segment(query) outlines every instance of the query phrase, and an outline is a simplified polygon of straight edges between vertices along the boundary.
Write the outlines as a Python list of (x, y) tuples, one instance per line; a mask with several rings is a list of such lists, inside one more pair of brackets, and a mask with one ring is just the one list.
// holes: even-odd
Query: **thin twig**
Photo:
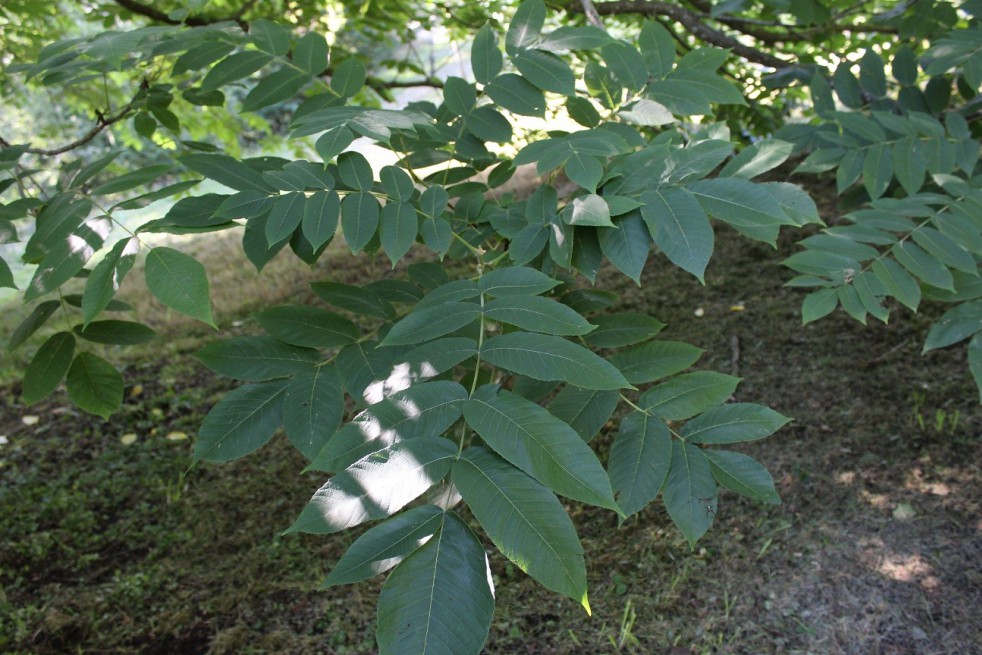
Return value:
[[(45, 156), (56, 156), (85, 145), (91, 141), (104, 130), (113, 124), (122, 120), (132, 113), (133, 109), (132, 102), (119, 110), (114, 114), (107, 116), (100, 115), (96, 124), (82, 136), (74, 141), (59, 147), (46, 149), (42, 148), (27, 148), (25, 152)], [(0, 136), (0, 147), (11, 147), (11, 143)]]
[(584, 15), (589, 23), (601, 29), (605, 29), (602, 21), (592, 1), (593, 0), (581, 0), (581, 3)]
[[(594, 6), (599, 15), (617, 15), (634, 13), (653, 17), (658, 16), (666, 16), (680, 23), (694, 36), (707, 43), (729, 49), (735, 54), (747, 60), (771, 68), (778, 69), (788, 67), (792, 63), (744, 44), (724, 32), (711, 28), (703, 22), (698, 13), (676, 4), (652, 0), (617, 0), (610, 2), (604, 2)], [(584, 11), (574, 5), (570, 10), (577, 11)]]

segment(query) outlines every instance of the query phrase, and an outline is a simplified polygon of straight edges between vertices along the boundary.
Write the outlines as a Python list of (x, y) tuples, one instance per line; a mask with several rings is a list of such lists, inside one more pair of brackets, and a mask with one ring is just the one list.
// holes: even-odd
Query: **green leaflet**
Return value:
[(591, 318), (592, 322), (597, 325), (596, 329), (585, 337), (585, 341), (590, 345), (595, 347), (610, 348), (632, 345), (655, 337), (664, 328), (665, 324), (645, 314), (626, 312), (609, 314)]
[(0, 258), (0, 288), (6, 288), (17, 289), (16, 285), (13, 278), (13, 273), (6, 261)]
[(379, 177), (383, 189), (390, 198), (401, 203), (405, 203), (412, 199), (415, 189), (415, 187), (412, 179), (406, 171), (396, 166), (386, 166), (381, 169)]
[(370, 164), (363, 154), (355, 151), (349, 151), (341, 154), (338, 158), (338, 172), (342, 182), (357, 191), (368, 192), (372, 189), (374, 175)]
[(756, 440), (769, 436), (788, 423), (790, 419), (764, 406), (750, 403), (731, 403), (714, 408), (687, 422), (683, 427), (680, 434), (686, 441), (703, 444), (728, 444)]
[(516, 114), (528, 116), (543, 116), (546, 108), (546, 101), (542, 91), (522, 76), (511, 73), (505, 73), (494, 78), (485, 88), (485, 93), (499, 106)]
[(492, 107), (488, 106), (481, 106), (468, 113), (464, 119), (465, 125), (472, 134), (482, 140), (500, 143), (508, 143), (512, 137), (512, 126), (503, 115)]
[(124, 381), (122, 377), (113, 365), (104, 359), (91, 353), (83, 352), (75, 356), (67, 373), (66, 386), (70, 397), (75, 404), (84, 411), (101, 416), (105, 420), (122, 405)]
[(283, 396), (288, 384), (286, 380), (276, 380), (269, 382), (242, 386), (229, 393), (212, 408), (201, 424), (195, 446), (193, 459), (220, 462), (233, 460), (253, 452), (269, 441), (280, 426), (282, 419)]
[(21, 322), (9, 339), (7, 347), (8, 351), (13, 351), (21, 345), (43, 325), (47, 320), (60, 306), (59, 300), (49, 300), (40, 303), (34, 307), (30, 315)]
[(639, 403), (643, 408), (667, 420), (682, 420), (693, 416), (723, 403), (733, 394), (741, 378), (713, 372), (701, 371), (679, 375), (646, 391), (641, 397)]
[(194, 356), (206, 366), (219, 374), (236, 379), (253, 381), (270, 379), (300, 372), (320, 362), (321, 357), (317, 350), (290, 345), (270, 337), (256, 336), (247, 336), (224, 339), (210, 343), (196, 352)]
[(355, 583), (391, 569), (416, 550), (441, 527), (444, 519), (444, 511), (433, 505), (421, 505), (393, 517), (368, 530), (353, 543), (339, 560), (321, 586), (322, 590), (337, 585)]
[(466, 450), (453, 467), (453, 482), (482, 527), (500, 551), (520, 568), (547, 588), (575, 600), (589, 611), (585, 565), (582, 548), (571, 520), (554, 494), (531, 477), (485, 448), (473, 447)]
[(537, 50), (521, 50), (512, 55), (512, 63), (527, 80), (540, 89), (564, 95), (573, 95), (575, 78), (572, 70), (564, 60), (550, 53)]
[(639, 212), (632, 212), (615, 220), (613, 228), (598, 228), (598, 234), (601, 250), (614, 266), (640, 285), (640, 277), (650, 251), (651, 237), (641, 217)]
[(670, 260), (681, 268), (691, 273), (704, 283), (704, 272), (713, 251), (714, 235), (708, 218), (696, 198), (687, 189), (676, 187), (664, 187), (642, 194), (641, 214), (655, 243)]
[(334, 282), (325, 281), (312, 283), (311, 287), (314, 293), (327, 302), (348, 311), (385, 320), (390, 320), (396, 316), (396, 310), (392, 305), (370, 289)]
[(328, 45), (323, 35), (312, 31), (300, 38), (294, 48), (293, 55), (293, 62), (312, 76), (318, 76), (327, 69), (328, 51)]
[(614, 74), (623, 86), (633, 91), (640, 91), (648, 82), (648, 73), (645, 60), (635, 47), (623, 41), (617, 41), (603, 46), (602, 55), (607, 66)]
[(404, 370), (402, 367), (408, 367), (408, 375), (413, 379), (425, 379), (434, 377), (461, 363), (477, 354), (477, 342), (473, 339), (462, 337), (448, 337), (429, 342), (410, 351), (398, 359), (397, 366)]
[(361, 90), (365, 83), (366, 77), (366, 70), (364, 65), (356, 58), (352, 57), (344, 60), (337, 64), (334, 68), (330, 83), (331, 88), (343, 97), (350, 98), (354, 96)]
[(884, 194), (893, 178), (894, 170), (894, 164), (892, 158), (892, 148), (890, 144), (876, 143), (870, 147), (863, 164), (863, 179), (864, 185), (871, 198), (875, 200)]
[(478, 280), (477, 289), (481, 292), (494, 297), (500, 297), (534, 295), (542, 294), (558, 286), (560, 282), (545, 274), (532, 268), (515, 266), (496, 269), (485, 274)]
[(418, 308), (393, 326), (383, 341), (382, 345), (412, 345), (443, 336), (464, 327), (478, 318), (481, 313), (481, 306), (472, 302), (447, 302)]
[(371, 193), (353, 193), (345, 196), (341, 203), (341, 226), (348, 246), (352, 253), (356, 253), (366, 247), (375, 235), (379, 224), (380, 207), (376, 198)]
[(92, 189), (91, 195), (107, 195), (119, 193), (140, 186), (147, 184), (160, 178), (170, 172), (172, 168), (172, 164), (159, 164), (127, 173), (102, 184)]
[(290, 35), (288, 30), (283, 26), (272, 21), (264, 19), (257, 19), (250, 24), (250, 37), (259, 49), (274, 55), (284, 55), (288, 52), (290, 45)]
[(663, 492), (663, 500), (669, 515), (682, 532), (692, 547), (711, 527), (717, 506), (717, 488), (708, 459), (698, 447), (675, 439), (672, 448), (672, 457), (668, 475)]
[(594, 327), (579, 314), (567, 306), (554, 300), (537, 296), (508, 296), (490, 301), (484, 304), (483, 312), (486, 317), (493, 320), (510, 324), (529, 331), (562, 336), (573, 336), (588, 334)]
[(471, 65), (475, 80), (482, 84), (487, 84), (499, 73), (503, 65), (503, 58), (498, 47), (498, 37), (489, 24), (485, 24), (476, 34), (471, 46)]
[(672, 438), (667, 426), (657, 417), (635, 411), (621, 420), (620, 427), (612, 445), (608, 465), (608, 473), (619, 505), (626, 516), (630, 516), (640, 511), (658, 495), (666, 480), (672, 458)]
[(922, 226), (912, 234), (913, 240), (932, 256), (950, 268), (967, 273), (974, 276), (978, 276), (978, 266), (974, 256), (948, 236), (931, 227)]
[(980, 401), (982, 401), (982, 337), (977, 333), (970, 341), (968, 347), (968, 358), (969, 368), (972, 375), (979, 390), (980, 396)]
[(291, 236), (303, 219), (307, 198), (303, 192), (292, 192), (280, 196), (273, 206), (266, 223), (265, 230), (268, 244), (271, 246)]
[(132, 237), (118, 242), (102, 260), (93, 269), (86, 283), (82, 298), (83, 321), (86, 325), (91, 321), (109, 305), (128, 271), (132, 268), (139, 246), (139, 240)]
[(450, 440), (434, 436), (402, 441), (366, 456), (334, 476), (315, 493), (294, 523), (286, 532), (302, 532), (314, 534), (330, 534), (368, 521), (388, 517), (419, 496), (448, 473), (457, 454), (457, 445)]
[(954, 281), (950, 272), (945, 266), (918, 246), (910, 241), (905, 241), (899, 243), (892, 248), (891, 252), (896, 260), (913, 275), (932, 286), (947, 290), (954, 291)]
[(296, 305), (269, 308), (255, 315), (256, 320), (268, 334), (288, 344), (313, 348), (331, 348), (354, 342), (359, 336), (358, 330), (352, 322), (339, 315), (321, 308)]
[(217, 329), (212, 317), (208, 282), (204, 267), (192, 257), (167, 247), (157, 247), (150, 250), (146, 258), (145, 277), (147, 286), (156, 299), (168, 307), (205, 323)]
[(39, 348), (25, 370), (22, 385), (22, 393), (25, 404), (30, 405), (50, 395), (57, 387), (72, 365), (76, 342), (75, 337), (69, 332), (58, 332), (47, 339)]
[(833, 288), (827, 288), (809, 293), (804, 299), (802, 303), (802, 324), (804, 325), (824, 317), (833, 312), (838, 305), (838, 297), (837, 290)]
[(654, 381), (685, 370), (697, 361), (704, 351), (687, 343), (666, 341), (652, 341), (612, 355), (608, 360), (619, 369), (626, 379), (633, 384), (640, 384)]
[(523, 0), (515, 12), (506, 33), (506, 50), (512, 55), (517, 49), (528, 47), (537, 39), (544, 25), (546, 10), (543, 0)]
[(134, 345), (148, 342), (154, 338), (157, 333), (149, 327), (137, 322), (118, 320), (93, 321), (86, 326), (79, 324), (72, 327), (75, 334), (91, 342), (115, 345)]
[(649, 73), (655, 79), (660, 79), (669, 73), (672, 69), (676, 55), (676, 46), (675, 41), (666, 28), (656, 21), (646, 20), (643, 25), (638, 38), (639, 47)]
[(755, 460), (750, 457), (740, 453), (727, 451), (706, 449), (701, 451), (710, 463), (713, 476), (723, 486), (735, 492), (759, 501), (775, 505), (780, 504), (780, 499), (774, 487), (773, 479), (767, 470)]
[(490, 629), (494, 606), (494, 598), (486, 554), (480, 541), (454, 512), (446, 512), (442, 517), (442, 526), (428, 542), (398, 565), (386, 582), (379, 597), (378, 612), (378, 641), (381, 655), (396, 655), (409, 652), (429, 655), (476, 655), (481, 652)]
[(29, 301), (51, 292), (75, 276), (103, 245), (105, 237), (111, 229), (109, 218), (92, 218), (75, 228), (72, 233), (55, 245), (44, 255), (24, 293), (24, 300)]
[(333, 238), (337, 229), (340, 210), (340, 199), (336, 191), (318, 191), (307, 198), (304, 208), (302, 219), (302, 232), (315, 250), (319, 248)]
[(477, 99), (477, 95), (475, 87), (464, 79), (450, 75), (444, 82), (444, 103), (447, 109), (456, 116), (462, 116), (469, 112), (476, 105)]
[(344, 410), (344, 394), (341, 380), (335, 366), (319, 366), (302, 371), (294, 376), (287, 387), (283, 400), (284, 419), (284, 428), (291, 443), (308, 459), (314, 459), (334, 433), (341, 421)]
[(310, 81), (310, 76), (306, 72), (284, 67), (267, 75), (248, 93), (242, 103), (242, 111), (256, 111), (292, 98), (300, 92)]
[(419, 224), (414, 207), (410, 203), (398, 202), (391, 202), (382, 209), (379, 225), (379, 234), (381, 243), (394, 267), (414, 243), (419, 229)]
[(463, 405), (464, 420), (483, 438), (484, 442), (501, 456), (557, 493), (577, 500), (617, 511), (608, 479), (594, 453), (571, 427), (537, 404), (509, 392), (503, 390), (490, 397), (473, 397)]
[(315, 143), (315, 149), (324, 162), (326, 163), (333, 159), (343, 152), (352, 143), (354, 136), (352, 132), (346, 127), (342, 125), (331, 128), (319, 137)]
[(949, 346), (969, 338), (982, 329), (982, 299), (964, 303), (947, 312), (932, 325), (923, 348), (923, 352)]
[(461, 415), (463, 401), (467, 398), (467, 392), (459, 383), (450, 381), (434, 381), (411, 386), (392, 394), (367, 408), (334, 434), (310, 464), (309, 469), (329, 471), (343, 469), (369, 454), (402, 441), (425, 437), (434, 437), (440, 435), (453, 425)]
[[(603, 227), (615, 227), (611, 220), (611, 210), (604, 198), (595, 194), (588, 195), (576, 198), (570, 206), (570, 211), (562, 213), (565, 221), (571, 225)], [(571, 158), (567, 164), (567, 174), (569, 171), (569, 167), (573, 159)], [(595, 189), (596, 182), (592, 183)]]
[(185, 154), (178, 158), (182, 164), (202, 175), (232, 189), (239, 191), (248, 191), (257, 190), (269, 192), (274, 190), (270, 184), (264, 180), (260, 172), (244, 162), (223, 154)]
[(548, 410), (559, 419), (569, 424), (580, 436), (583, 440), (589, 442), (603, 427), (612, 415), (620, 399), (619, 392), (608, 390), (604, 391), (581, 389), (567, 384), (552, 400), (548, 406)]
[(793, 151), (793, 144), (788, 142), (775, 139), (764, 139), (745, 148), (736, 156), (732, 158), (720, 172), (720, 176), (732, 176), (747, 179), (753, 178), (775, 168), (786, 161)]
[(747, 228), (749, 235), (756, 239), (754, 228), (765, 228), (793, 224), (772, 194), (763, 187), (739, 178), (718, 178), (697, 181), (687, 187), (696, 197), (707, 213), (738, 228)]
[(877, 259), (872, 264), (871, 269), (889, 294), (911, 309), (916, 311), (921, 298), (921, 292), (920, 287), (914, 278), (896, 262), (888, 258)]
[(493, 337), (485, 341), (481, 354), (489, 363), (535, 379), (563, 381), (583, 388), (600, 390), (626, 388), (631, 386), (620, 372), (608, 362), (586, 349), (556, 336), (526, 333), (511, 333)]

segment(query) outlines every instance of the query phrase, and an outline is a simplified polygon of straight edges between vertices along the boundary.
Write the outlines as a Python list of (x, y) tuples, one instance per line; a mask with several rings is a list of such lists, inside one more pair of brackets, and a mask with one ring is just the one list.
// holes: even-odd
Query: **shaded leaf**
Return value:
[(672, 458), (672, 439), (668, 428), (661, 419), (644, 413), (635, 411), (621, 420), (620, 427), (611, 447), (608, 469), (612, 487), (617, 495), (618, 504), (627, 517), (640, 511), (656, 498), (665, 483)]
[(489, 363), (535, 379), (563, 381), (587, 389), (613, 389), (626, 388), (630, 386), (621, 373), (609, 363), (587, 349), (556, 336), (526, 333), (511, 333), (493, 337), (485, 341), (481, 354)]
[(663, 499), (669, 515), (682, 532), (691, 547), (708, 531), (712, 524), (717, 504), (717, 488), (709, 462), (701, 449), (695, 446), (676, 439), (673, 444), (671, 463), (663, 494)]
[(57, 387), (68, 371), (73, 362), (73, 357), (76, 343), (75, 338), (70, 332), (58, 332), (47, 339), (39, 348), (24, 371), (22, 386), (22, 392), (24, 403), (30, 405), (50, 395)]
[(502, 389), (495, 395), (488, 397), (473, 397), (463, 405), (464, 420), (483, 438), (484, 442), (502, 457), (557, 493), (586, 503), (617, 510), (608, 479), (594, 453), (571, 427), (539, 405)]
[(283, 416), (284, 428), (291, 443), (308, 459), (314, 459), (334, 433), (339, 425), (344, 413), (344, 394), (340, 377), (334, 366), (320, 366), (311, 368), (296, 374), (289, 382), (283, 400)]
[(201, 363), (217, 373), (234, 379), (254, 381), (271, 379), (300, 372), (320, 362), (321, 357), (317, 350), (290, 345), (270, 337), (258, 336), (243, 336), (214, 341), (197, 351), (194, 355)]
[(589, 612), (585, 566), (582, 548), (571, 520), (554, 494), (531, 477), (488, 450), (480, 447), (466, 449), (454, 466), (452, 476), (454, 484), (489, 537), (504, 555), (545, 587), (579, 602)]
[(288, 380), (275, 380), (270, 382), (242, 386), (229, 393), (215, 405), (201, 423), (193, 457), (195, 461), (202, 460), (218, 462), (228, 461), (242, 457), (256, 450), (269, 441), (280, 426), (282, 420), (283, 398)]
[(433, 505), (421, 505), (393, 517), (370, 529), (353, 542), (331, 571), (321, 586), (322, 590), (337, 585), (355, 583), (391, 569), (416, 550), (441, 527), (444, 519), (444, 511)]
[(208, 280), (203, 266), (195, 258), (170, 248), (162, 246), (150, 249), (146, 259), (145, 276), (147, 287), (157, 300), (170, 308), (216, 328), (212, 318)]
[(477, 655), (482, 649), (489, 632), (494, 606), (494, 597), (487, 560), (482, 544), (456, 514), (448, 512), (443, 515), (442, 527), (427, 543), (401, 563), (389, 577), (379, 597), (377, 636), (381, 655), (389, 655), (410, 652), (425, 655)]
[(84, 411), (101, 416), (106, 419), (121, 406), (123, 395), (123, 378), (113, 365), (99, 356), (86, 352), (76, 355), (67, 373), (66, 386), (70, 397), (75, 404)]

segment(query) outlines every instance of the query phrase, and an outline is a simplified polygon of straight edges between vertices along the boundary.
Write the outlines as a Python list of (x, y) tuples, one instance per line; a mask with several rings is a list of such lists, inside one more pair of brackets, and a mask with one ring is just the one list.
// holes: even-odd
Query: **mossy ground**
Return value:
[[(889, 325), (862, 326), (839, 314), (807, 327), (800, 326), (800, 293), (781, 287), (788, 274), (777, 262), (792, 251), (790, 234), (778, 253), (722, 230), (705, 287), (656, 256), (650, 261), (640, 288), (609, 271), (601, 283), (622, 293), (621, 308), (646, 311), (670, 324), (663, 336), (686, 341), (707, 349), (700, 366), (745, 377), (736, 399), (767, 404), (796, 420), (776, 436), (745, 448), (774, 474), (784, 504), (764, 507), (723, 493), (714, 528), (693, 552), (657, 503), (619, 529), (612, 513), (568, 504), (586, 550), (593, 615), (543, 589), (498, 555), (492, 556), (498, 604), (486, 652), (497, 654), (668, 653), (963, 654), (982, 651), (982, 470), (982, 412), (960, 348), (919, 355), (929, 323), (943, 308), (926, 306), (919, 316), (896, 309)], [(208, 408), (230, 385), (206, 372), (189, 354), (208, 333), (160, 310), (149, 318), (164, 338), (127, 358), (125, 407), (108, 422), (82, 413), (68, 403), (63, 391), (37, 406), (23, 407), (15, 382), (0, 392), (0, 545), (0, 653), (372, 653), (375, 600), (382, 581), (316, 592), (321, 579), (357, 534), (280, 537), (321, 479), (299, 474), (304, 460), (280, 438), (250, 457), (231, 464), (187, 467), (195, 428)], [(385, 267), (331, 254), (311, 273), (286, 254), (272, 264), (271, 275), (255, 276), (230, 243), (203, 254), (211, 274), (218, 315), (229, 333), (254, 331), (247, 313), (266, 303), (311, 301), (307, 280), (331, 277), (350, 282), (385, 273)], [(152, 308), (136, 284), (123, 298)], [(17, 310), (10, 310), (0, 329), (4, 342)], [(602, 457), (612, 434), (597, 439)]]

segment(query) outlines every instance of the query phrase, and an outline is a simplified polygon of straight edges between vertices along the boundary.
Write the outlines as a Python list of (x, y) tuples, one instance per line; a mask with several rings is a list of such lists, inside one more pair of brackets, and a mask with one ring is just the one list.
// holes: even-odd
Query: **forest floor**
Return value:
[[(721, 228), (705, 287), (653, 255), (640, 287), (609, 271), (600, 284), (623, 294), (618, 308), (647, 312), (669, 324), (663, 335), (707, 349), (699, 366), (744, 377), (736, 400), (764, 403), (796, 420), (779, 434), (746, 448), (772, 472), (784, 502), (778, 506), (761, 506), (724, 492), (711, 532), (691, 551), (658, 502), (618, 529), (612, 513), (568, 503), (585, 548), (593, 616), (588, 618), (577, 604), (548, 592), (496, 554), (491, 557), (498, 602), (486, 653), (543, 655), (609, 653), (695, 654), (722, 653), (893, 655), (965, 655), (982, 652), (982, 413), (962, 347), (919, 355), (929, 324), (944, 308), (927, 305), (919, 315), (895, 308), (890, 324), (860, 325), (840, 313), (802, 328), (799, 291), (781, 287), (790, 275), (778, 262), (793, 250), (786, 234), (777, 253)], [(127, 366), (125, 406), (108, 422), (71, 407), (63, 390), (36, 406), (24, 407), (15, 381), (0, 388), (0, 653), (216, 653), (372, 654), (375, 604), (382, 580), (317, 592), (317, 586), (358, 531), (328, 537), (280, 536), (321, 481), (317, 474), (299, 475), (305, 461), (281, 437), (248, 458), (229, 464), (188, 467), (195, 429), (207, 409), (230, 388), (189, 356), (209, 333), (157, 308), (149, 320), (164, 336), (136, 354), (110, 353)], [(248, 313), (269, 302), (314, 302), (306, 282), (327, 277), (352, 283), (389, 272), (383, 262), (356, 264), (333, 247), (313, 272), (283, 254), (260, 279), (244, 261), (233, 240), (204, 254), (224, 335), (256, 332)], [(5, 342), (22, 309), (7, 307), (0, 318), (0, 341)], [(121, 294), (148, 314), (150, 302), (136, 284)], [(23, 362), (9, 356), (0, 369), (12, 370)], [(603, 459), (609, 434), (595, 442)]]

